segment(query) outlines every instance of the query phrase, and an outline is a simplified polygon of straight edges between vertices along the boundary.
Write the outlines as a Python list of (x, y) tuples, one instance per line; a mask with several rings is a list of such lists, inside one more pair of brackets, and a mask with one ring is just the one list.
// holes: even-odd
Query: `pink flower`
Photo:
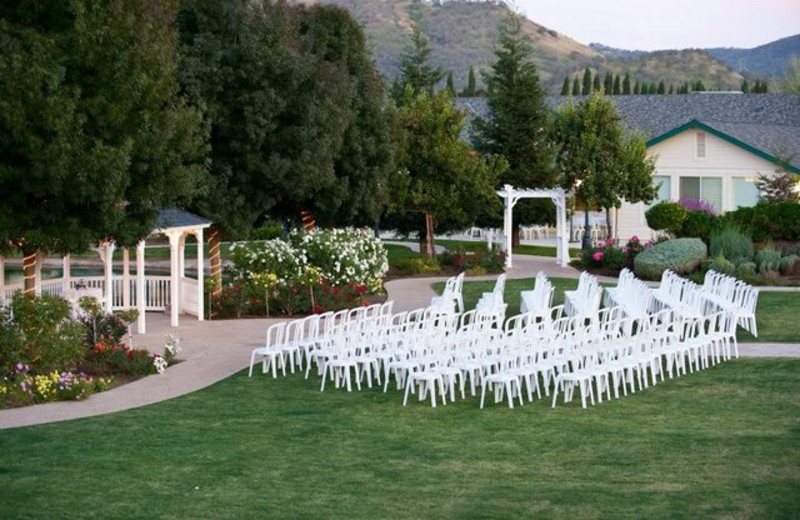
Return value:
[(596, 262), (598, 262), (598, 263), (602, 261), (604, 255), (603, 252), (596, 252), (592, 255), (592, 259)]
[(638, 238), (639, 237), (634, 235), (634, 236), (631, 237), (631, 242), (637, 243), (641, 240)]
[(610, 238), (605, 241), (605, 243), (606, 247), (614, 245), (616, 243), (615, 239), (611, 238)]

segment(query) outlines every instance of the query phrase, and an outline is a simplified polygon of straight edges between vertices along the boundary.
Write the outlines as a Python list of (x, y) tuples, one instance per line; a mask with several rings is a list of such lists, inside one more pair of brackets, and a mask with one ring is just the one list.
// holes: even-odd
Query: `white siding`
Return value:
[[(744, 149), (714, 135), (706, 132), (705, 143), (706, 152), (704, 158), (697, 158), (697, 129), (690, 129), (648, 148), (648, 155), (656, 157), (656, 168), (655, 175), (670, 176), (672, 181), (671, 190), (673, 200), (680, 198), (679, 181), (680, 176), (703, 177), (722, 177), (722, 208), (723, 212), (735, 209), (733, 199), (733, 177), (756, 177), (760, 174), (769, 174), (774, 173), (776, 165)], [(644, 215), (645, 208), (643, 204), (632, 204), (623, 203), (618, 216), (618, 237), (624, 240), (634, 235), (645, 238), (652, 236), (653, 232), (647, 227)]]

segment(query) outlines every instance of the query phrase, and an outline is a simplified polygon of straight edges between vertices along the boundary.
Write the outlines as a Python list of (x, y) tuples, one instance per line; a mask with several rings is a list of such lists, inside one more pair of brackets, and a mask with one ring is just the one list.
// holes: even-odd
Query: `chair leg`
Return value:
[(250, 365), (249, 369), (249, 373), (248, 377), (252, 377), (254, 364), (255, 358), (255, 352), (252, 352), (251, 355)]

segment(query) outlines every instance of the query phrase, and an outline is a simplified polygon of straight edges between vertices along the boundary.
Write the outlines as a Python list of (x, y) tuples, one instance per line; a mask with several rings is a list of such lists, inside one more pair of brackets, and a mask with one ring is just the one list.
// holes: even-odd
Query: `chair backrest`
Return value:
[(494, 288), (493, 292), (497, 294), (498, 292), (502, 296), (505, 290), (506, 276), (507, 276), (504, 272), (503, 274), (499, 275)]
[(283, 344), (285, 336), (286, 322), (281, 322), (269, 326), (266, 333), (265, 344), (268, 347), (273, 346), (277, 346)]

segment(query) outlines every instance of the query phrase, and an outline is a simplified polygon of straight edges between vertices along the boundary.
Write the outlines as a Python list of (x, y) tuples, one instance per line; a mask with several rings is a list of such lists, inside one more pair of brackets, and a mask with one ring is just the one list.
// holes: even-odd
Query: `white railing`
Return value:
[[(149, 276), (145, 275), (145, 311), (163, 311), (170, 305), (170, 276)], [(82, 276), (70, 279), (70, 286), (74, 289), (80, 285), (86, 288), (99, 289), (105, 293), (105, 279), (101, 276)], [(112, 280), (113, 286), (113, 298), (112, 309), (117, 310), (124, 309), (123, 278), (116, 274)], [(64, 279), (49, 279), (41, 282), (41, 294), (61, 295), (63, 291)], [(15, 293), (23, 290), (24, 284), (5, 285), (0, 293), (0, 300), (9, 301)], [(130, 277), (130, 307), (137, 307), (138, 303), (135, 277)]]

